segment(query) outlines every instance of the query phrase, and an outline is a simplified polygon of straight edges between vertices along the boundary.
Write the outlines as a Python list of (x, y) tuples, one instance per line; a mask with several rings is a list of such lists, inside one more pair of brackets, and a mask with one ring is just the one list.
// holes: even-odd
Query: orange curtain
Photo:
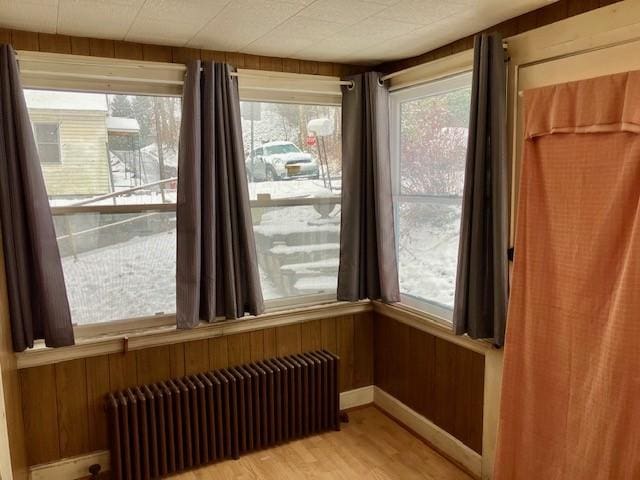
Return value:
[(591, 480), (640, 479), (640, 72), (633, 72), (525, 91), (525, 134), (513, 276), (507, 326), (499, 435), (494, 479)]

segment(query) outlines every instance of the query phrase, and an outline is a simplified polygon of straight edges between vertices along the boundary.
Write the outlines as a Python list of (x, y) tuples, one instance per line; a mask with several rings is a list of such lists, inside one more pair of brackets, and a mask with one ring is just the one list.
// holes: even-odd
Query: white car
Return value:
[(302, 151), (292, 142), (284, 141), (267, 142), (252, 151), (253, 155), (249, 155), (246, 160), (246, 167), (249, 178), (254, 181), (269, 181), (289, 179), (310, 178), (319, 178), (319, 168), (317, 160), (310, 154)]

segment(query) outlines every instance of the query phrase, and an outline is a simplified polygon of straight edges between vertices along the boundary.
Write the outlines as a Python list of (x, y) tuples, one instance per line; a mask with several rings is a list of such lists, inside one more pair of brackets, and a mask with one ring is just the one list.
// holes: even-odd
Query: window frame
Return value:
[[(450, 92), (471, 86), (472, 68), (463, 71), (418, 84), (396, 89), (390, 92), (389, 99), (389, 129), (392, 193), (392, 202), (393, 206), (396, 252), (396, 256), (399, 260), (398, 227), (398, 204), (403, 201), (413, 201), (425, 195), (403, 194), (401, 189), (401, 105), (404, 103)], [(453, 318), (453, 310), (433, 301), (405, 293), (400, 292), (400, 303), (420, 311), (441, 323), (451, 326)]]
[[(96, 58), (62, 54), (47, 54), (19, 51), (23, 88), (39, 90), (57, 90), (84, 93), (93, 93), (182, 97), (182, 84), (176, 89), (177, 80), (173, 80), (176, 71), (184, 71), (184, 66), (154, 62)], [(336, 77), (276, 72), (242, 70), (246, 76), (240, 79), (240, 101), (300, 104), (305, 105), (341, 106), (341, 91), (339, 85), (331, 86), (340, 79)], [(106, 334), (135, 330), (151, 326), (162, 327), (175, 324), (175, 311), (161, 314), (109, 320), (85, 324), (74, 324), (74, 330), (80, 338), (93, 333)], [(74, 213), (110, 213), (175, 212), (176, 207), (174, 203), (155, 204), (92, 205), (86, 202), (77, 206), (51, 206), (52, 215), (62, 215)], [(326, 294), (310, 294), (274, 299), (265, 301), (265, 313), (273, 313), (337, 302), (337, 291)], [(249, 201), (251, 207), (303, 206), (321, 203), (340, 203), (340, 199), (285, 198), (268, 200), (262, 199)], [(126, 77), (115, 83), (96, 81), (92, 78), (103, 73), (109, 79), (109, 72), (114, 68), (122, 68), (128, 76), (130, 70), (135, 72), (130, 81)], [(66, 75), (79, 65), (90, 70), (91, 75), (85, 80), (81, 73)], [(161, 80), (150, 80), (156, 71), (161, 71), (163, 77), (171, 78), (165, 87)], [(31, 62), (24, 67), (22, 63), (34, 61), (40, 71), (31, 71)], [(49, 69), (56, 73), (50, 76), (44, 71)], [(167, 183), (175, 179), (163, 179)]]
[[(50, 121), (34, 121), (33, 124), (34, 139), (36, 144), (40, 161), (42, 164), (51, 165), (59, 165), (63, 163), (62, 160), (61, 144), (60, 133), (60, 122)], [(38, 126), (55, 126), (56, 138), (55, 142), (40, 141), (38, 138), (37, 129)], [(40, 152), (40, 145), (55, 145), (57, 148), (57, 160), (53, 161), (43, 161)]]

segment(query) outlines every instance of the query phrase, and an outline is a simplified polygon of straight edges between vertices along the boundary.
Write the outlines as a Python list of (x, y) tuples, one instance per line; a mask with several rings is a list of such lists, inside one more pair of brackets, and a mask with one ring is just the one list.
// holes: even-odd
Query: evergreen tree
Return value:
[(124, 95), (112, 95), (110, 99), (110, 115), (116, 117), (134, 118), (134, 111), (130, 100), (128, 96)]
[(155, 131), (154, 106), (151, 97), (138, 95), (133, 97), (133, 99), (131, 103), (133, 111), (133, 118), (137, 119), (140, 127), (140, 132), (141, 146), (145, 146), (155, 141)]

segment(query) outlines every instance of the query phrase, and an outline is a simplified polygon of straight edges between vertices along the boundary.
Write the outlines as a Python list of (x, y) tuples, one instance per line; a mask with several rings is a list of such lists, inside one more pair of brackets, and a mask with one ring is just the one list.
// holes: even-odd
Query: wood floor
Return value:
[(332, 432), (289, 443), (275, 448), (246, 455), (237, 460), (232, 460), (171, 477), (175, 480), (263, 479), (268, 480), (331, 479), (372, 479), (379, 480), (402, 479), (467, 480), (471, 478), (373, 406), (349, 412), (350, 423), (344, 424), (340, 432)]

